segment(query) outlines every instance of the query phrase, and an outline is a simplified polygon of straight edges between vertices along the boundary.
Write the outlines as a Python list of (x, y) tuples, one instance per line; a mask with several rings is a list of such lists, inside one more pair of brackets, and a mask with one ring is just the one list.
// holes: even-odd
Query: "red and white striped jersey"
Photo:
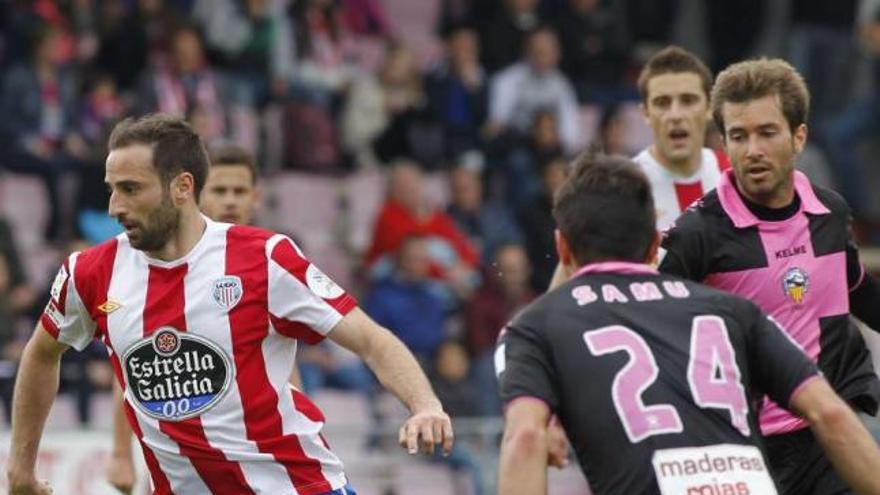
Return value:
[(648, 147), (632, 159), (639, 165), (647, 176), (651, 184), (655, 203), (657, 218), (657, 229), (662, 232), (668, 229), (683, 211), (695, 201), (716, 187), (721, 178), (722, 172), (730, 167), (729, 161), (725, 155), (707, 148), (703, 148), (701, 165), (695, 173), (688, 177), (683, 177), (672, 172), (657, 161), (651, 154)]
[(346, 482), (342, 465), (320, 434), (325, 417), (307, 397), (287, 385), (299, 338), (310, 343), (319, 342), (358, 303), (309, 261), (289, 238), (261, 229), (207, 221), (207, 228), (197, 245), (183, 258), (169, 262), (151, 259), (143, 252), (132, 248), (124, 234), (95, 247), (70, 256), (59, 271), (41, 321), (46, 330), (59, 341), (81, 350), (95, 337), (106, 343), (117, 375), (125, 390), (125, 408), (131, 425), (142, 446), (156, 494), (318, 494), (341, 488)]

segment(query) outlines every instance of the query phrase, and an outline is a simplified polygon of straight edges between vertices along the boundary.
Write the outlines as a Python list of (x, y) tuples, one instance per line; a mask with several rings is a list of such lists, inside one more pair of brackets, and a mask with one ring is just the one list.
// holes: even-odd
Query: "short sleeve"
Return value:
[(795, 391), (808, 380), (819, 375), (817, 367), (794, 341), (783, 330), (776, 321), (762, 313), (754, 304), (747, 303), (748, 309), (743, 313), (751, 319), (750, 338), (750, 364), (752, 368), (754, 384), (778, 404), (788, 406)]
[(556, 392), (556, 374), (547, 344), (537, 332), (520, 323), (514, 323), (505, 328), (500, 336), (495, 355), (495, 365), (498, 376), (502, 403), (507, 404), (518, 398), (525, 397), (536, 398), (546, 403), (552, 411), (557, 411), (559, 404), (558, 394)]
[(690, 208), (677, 219), (674, 225), (664, 232), (662, 236), (661, 246), (665, 254), (658, 268), (661, 272), (695, 281), (700, 282), (708, 275), (708, 258), (710, 251), (707, 246), (707, 235), (705, 231), (705, 224), (699, 211), (695, 208)]
[(76, 263), (79, 253), (73, 253), (64, 263), (59, 270), (52, 284), (50, 291), (50, 298), (41, 316), (40, 321), (47, 332), (58, 341), (79, 350), (86, 348), (94, 338), (96, 326), (81, 299), (75, 283), (75, 278)]
[(267, 241), (268, 260), (268, 303), (271, 322), (278, 333), (310, 343), (316, 343), (322, 340), (339, 321), (357, 305), (357, 301), (349, 295), (327, 275), (307, 259), (293, 241), (284, 236), (276, 235)]

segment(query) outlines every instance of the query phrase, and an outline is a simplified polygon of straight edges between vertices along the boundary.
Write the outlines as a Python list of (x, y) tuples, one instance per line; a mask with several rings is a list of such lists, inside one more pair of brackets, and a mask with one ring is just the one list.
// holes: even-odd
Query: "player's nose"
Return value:
[(123, 205), (116, 192), (112, 191), (108, 203), (108, 214), (112, 217), (118, 218), (124, 214), (125, 210)]
[(674, 99), (669, 108), (668, 116), (672, 119), (676, 119), (676, 120), (684, 118), (684, 111), (682, 103)]
[(755, 159), (762, 158), (764, 154), (759, 138), (756, 134), (753, 134), (748, 137), (746, 152), (747, 157)]

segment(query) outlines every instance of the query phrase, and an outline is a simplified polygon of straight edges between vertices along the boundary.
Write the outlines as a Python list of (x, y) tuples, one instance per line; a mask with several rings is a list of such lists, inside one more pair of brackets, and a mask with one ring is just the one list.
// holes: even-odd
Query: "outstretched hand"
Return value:
[(449, 455), (452, 451), (454, 436), (451, 421), (448, 415), (439, 408), (414, 413), (399, 430), (399, 443), (401, 447), (406, 448), (409, 454), (415, 454), (421, 452), (427, 455), (433, 454), (437, 446), (441, 447), (444, 455)]
[(10, 495), (51, 495), (53, 492), (48, 483), (44, 481), (37, 481), (35, 478), (30, 480), (21, 482), (16, 482), (10, 479)]
[(566, 467), (569, 463), (570, 444), (567, 438), (566, 433), (556, 417), (553, 416), (547, 428), (548, 465), (561, 469)]
[(133, 490), (136, 480), (136, 473), (133, 461), (130, 457), (116, 456), (112, 456), (109, 463), (106, 474), (108, 482), (116, 489), (125, 494), (131, 494)]

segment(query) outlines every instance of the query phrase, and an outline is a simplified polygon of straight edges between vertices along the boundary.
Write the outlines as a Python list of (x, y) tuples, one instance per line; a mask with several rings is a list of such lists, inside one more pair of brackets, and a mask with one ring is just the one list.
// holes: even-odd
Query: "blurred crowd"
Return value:
[[(880, 1), (839, 0), (705, 2), (692, 0), (10, 0), (0, 3), (0, 171), (37, 177), (45, 189), (49, 215), (42, 238), (61, 255), (118, 234), (118, 225), (105, 214), (108, 196), (103, 181), (103, 160), (108, 129), (123, 117), (159, 111), (185, 116), (210, 145), (236, 143), (257, 157), (262, 184), (294, 172), (344, 180), (367, 169), (386, 175), (387, 187), (363, 249), (340, 249), (350, 273), (330, 275), (352, 282), (368, 314), (398, 335), (419, 358), (452, 416), (500, 415), (491, 356), (498, 331), (515, 312), (545, 290), (556, 263), (550, 198), (566, 176), (568, 158), (590, 146), (631, 156), (637, 152), (624, 111), (640, 104), (635, 82), (642, 62), (659, 48), (674, 42), (695, 49), (714, 70), (757, 53), (786, 56), (806, 75), (814, 97), (810, 133), (829, 178), (852, 204), (863, 241), (877, 236), (868, 171), (859, 147), (877, 134), (880, 97), (870, 73), (857, 77), (858, 67), (880, 73)], [(0, 219), (0, 394), (7, 409), (17, 356), (51, 289), (24, 270), (23, 251), (9, 223)], [(302, 379), (307, 392), (333, 386), (372, 396), (375, 384), (363, 365), (339, 349), (325, 344), (300, 349)], [(112, 376), (99, 343), (84, 353), (66, 353), (62, 386), (76, 395), (80, 422), (89, 424), (91, 394), (108, 389)], [(442, 204), (425, 192), (427, 180), (443, 183)], [(309, 238), (293, 224), (294, 238)]]

